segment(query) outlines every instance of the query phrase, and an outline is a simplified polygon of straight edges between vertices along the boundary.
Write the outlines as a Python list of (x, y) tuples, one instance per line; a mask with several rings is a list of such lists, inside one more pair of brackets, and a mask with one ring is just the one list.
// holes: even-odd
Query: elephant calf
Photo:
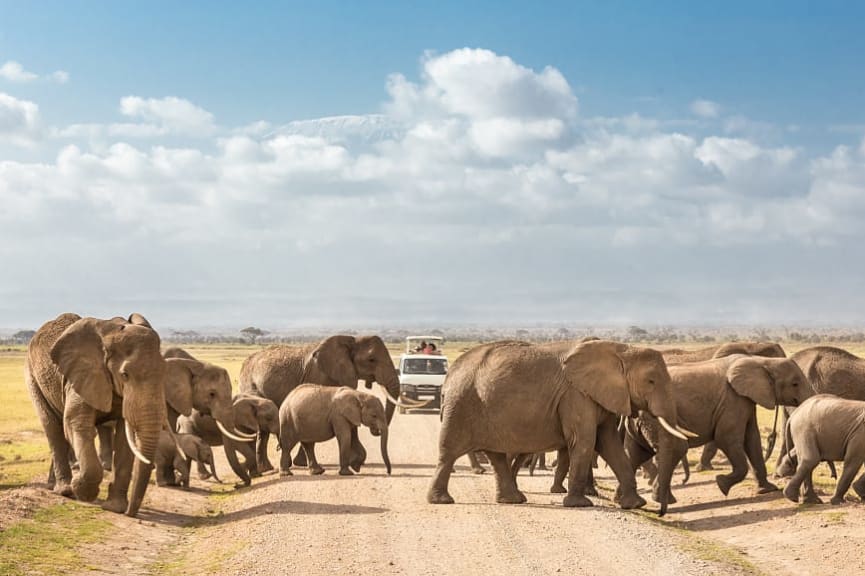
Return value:
[[(841, 503), (855, 476), (865, 462), (865, 401), (850, 400), (822, 393), (807, 400), (790, 416), (785, 431), (788, 446), (795, 446), (798, 463), (795, 474), (784, 490), (784, 495), (793, 502), (798, 502), (800, 486), (805, 483), (805, 503), (821, 503), (813, 489), (812, 474), (814, 469), (822, 460), (831, 461), (843, 460), (844, 468), (830, 503), (836, 505)], [(865, 500), (865, 473), (852, 486), (859, 497)]]
[[(192, 460), (198, 461), (200, 479), (205, 479), (211, 475), (219, 482), (220, 481), (216, 473), (212, 449), (204, 440), (193, 434), (176, 434), (177, 443), (167, 431), (163, 430), (160, 435), (155, 459), (157, 486), (176, 486), (189, 487), (190, 464)], [(210, 472), (206, 472), (206, 465), (210, 465)], [(179, 474), (179, 483), (176, 475)]]
[(381, 437), (381, 451), (388, 475), (392, 472), (387, 450), (388, 427), (384, 407), (379, 399), (371, 394), (346, 387), (336, 387), (311, 384), (302, 384), (289, 393), (281, 405), (279, 411), (281, 459), (280, 465), (281, 475), (291, 475), (291, 452), (297, 443), (301, 444), (307, 455), (309, 471), (313, 474), (321, 474), (324, 470), (315, 459), (314, 444), (336, 437), (339, 445), (340, 475), (352, 475), (349, 465), (351, 456), (352, 434), (362, 424), (368, 427), (373, 435)]

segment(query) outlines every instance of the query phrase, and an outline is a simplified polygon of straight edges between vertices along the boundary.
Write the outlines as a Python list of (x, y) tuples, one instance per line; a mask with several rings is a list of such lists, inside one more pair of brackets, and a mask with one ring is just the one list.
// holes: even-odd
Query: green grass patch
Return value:
[(11, 576), (39, 574), (48, 576), (67, 574), (70, 566), (80, 565), (82, 559), (76, 551), (81, 545), (97, 541), (103, 537), (111, 527), (111, 523), (101, 517), (102, 511), (98, 507), (69, 502), (45, 508), (38, 511), (33, 518), (13, 525), (0, 534), (0, 574)]
[(0, 440), (0, 490), (23, 486), (38, 476), (47, 474), (50, 463), (50, 452), (47, 441), (43, 438), (22, 442), (15, 442), (8, 440)]

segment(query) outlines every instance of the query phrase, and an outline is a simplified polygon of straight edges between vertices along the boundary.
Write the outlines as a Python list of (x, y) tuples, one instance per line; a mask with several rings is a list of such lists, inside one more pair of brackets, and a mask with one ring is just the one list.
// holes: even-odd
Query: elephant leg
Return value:
[(554, 493), (566, 493), (567, 491), (564, 485), (564, 480), (567, 475), (570, 464), (570, 460), (568, 451), (565, 447), (558, 450), (557, 459), (555, 465), (554, 480), (549, 492)]
[(200, 460), (196, 460), (196, 465), (198, 476), (200, 480), (207, 480), (211, 475), (207, 469), (204, 462)]
[(127, 443), (125, 427), (122, 420), (115, 424), (113, 444), (114, 448), (113, 461), (113, 471), (114, 477), (108, 488), (108, 498), (102, 506), (106, 509), (118, 513), (123, 513), (127, 510), (128, 504), (127, 494), (132, 474), (135, 458)]
[[(173, 463), (175, 469), (179, 474), (179, 480), (174, 481), (184, 488), (188, 488), (190, 483), (190, 469), (186, 459), (181, 456), (178, 456)], [(172, 476), (175, 474), (172, 470)]]
[(776, 485), (768, 481), (766, 467), (762, 448), (760, 435), (755, 415), (749, 419), (746, 429), (745, 438), (745, 451), (759, 485), (758, 494), (763, 494), (780, 490)]
[[(498, 452), (486, 451), (487, 456), (494, 470), (496, 478), (496, 502), (501, 503), (525, 503), (527, 500), (524, 494), (518, 489), (512, 469), (508, 465), (507, 458), (504, 453)], [(522, 454), (517, 457), (517, 462), (523, 462)]]
[(112, 471), (113, 447), (114, 426), (110, 423), (103, 423), (97, 427), (97, 430), (99, 438), (99, 455), (104, 471)]
[(793, 502), (799, 502), (799, 497), (800, 489), (803, 483), (807, 480), (811, 485), (811, 475), (815, 467), (821, 462), (817, 454), (811, 455), (809, 450), (800, 450), (798, 452), (798, 465), (795, 472), (783, 490), (783, 495)]
[(865, 472), (853, 483), (853, 488), (855, 492), (860, 498), (860, 499), (865, 500)]
[(569, 457), (569, 470), (568, 491), (563, 501), (564, 507), (587, 507), (594, 505), (586, 496), (586, 485), (590, 475), (597, 439), (598, 427), (593, 417), (580, 418), (576, 415), (576, 411), (568, 411), (562, 421), (562, 428), (568, 445)]
[(304, 452), (306, 453), (308, 462), (308, 468), (311, 475), (320, 475), (324, 473), (324, 469), (317, 461), (314, 450), (315, 443), (311, 442), (302, 442), (301, 444)]
[(70, 465), (70, 458), (71, 448), (64, 434), (62, 418), (54, 412), (42, 395), (35, 383), (30, 380), (29, 374), (27, 374), (27, 382), (30, 392), (49, 444), (51, 455), (51, 465), (48, 478), (48, 485), (54, 492), (63, 496), (70, 497), (74, 495), (72, 487), (72, 471)]
[(308, 463), (306, 451), (301, 448), (298, 451), (293, 460), (293, 465), (300, 467), (307, 467)]
[(453, 466), (457, 459), (461, 454), (453, 452), (447, 452), (440, 448), (439, 459), (434, 473), (433, 480), (427, 494), (427, 502), (431, 504), (451, 504), (455, 502), (448, 491), (449, 478), (453, 471)]
[(339, 448), (339, 475), (344, 476), (350, 476), (354, 474), (351, 468), (352, 450), (352, 431), (356, 432), (357, 427), (346, 424), (342, 426), (334, 426), (335, 431)]
[(652, 491), (653, 499), (660, 504), (659, 516), (665, 515), (669, 504), (673, 504), (677, 501), (671, 491), (671, 485), (673, 473), (678, 464), (687, 457), (688, 445), (686, 441), (675, 438), (666, 432), (658, 434), (658, 451), (656, 456), (658, 469), (658, 473), (652, 485)]
[(238, 451), (237, 441), (225, 436), (223, 438), (223, 446), (224, 452), (232, 470), (241, 480), (241, 483), (237, 483), (235, 487), (247, 486), (251, 486), (251, 479), (246, 467), (240, 463), (237, 453)]
[[(626, 434), (623, 442), (623, 446), (631, 468), (634, 472), (643, 465), (644, 468), (650, 464), (654, 453), (649, 449), (639, 442), (629, 434)], [(614, 497), (614, 502), (619, 502), (621, 495), (621, 485), (616, 490)], [(655, 476), (657, 476), (657, 468), (655, 468)]]
[(730, 474), (724, 475), (718, 475), (715, 477), (717, 485), (724, 495), (727, 496), (732, 486), (742, 481), (747, 474), (748, 468), (748, 459), (744, 449), (743, 440), (739, 442), (733, 441), (717, 441), (718, 446), (726, 455), (732, 466), (732, 470)]
[(283, 427), (280, 432), (280, 450), (281, 454), (280, 461), (280, 476), (287, 476), (292, 475), (291, 469), (292, 465), (291, 451), (292, 451), (298, 442), (295, 438), (291, 430), (287, 427)]
[(351, 451), (350, 466), (355, 472), (359, 472), (367, 457), (367, 453), (358, 436), (358, 431), (356, 427), (352, 427), (351, 436)]
[(270, 433), (266, 430), (260, 430), (257, 445), (257, 463), (258, 469), (263, 473), (275, 469), (269, 459), (267, 451)]
[(250, 477), (261, 477), (261, 473), (258, 468), (253, 445), (249, 442), (238, 442), (236, 445), (238, 451), (243, 459), (243, 465), (247, 471)]
[(852, 443), (848, 447), (845, 456), (844, 464), (842, 473), (836, 484), (836, 489), (834, 494), (830, 501), (831, 504), (837, 505), (842, 503), (845, 495), (849, 489), (852, 482), (865, 460), (858, 452), (862, 452)]
[(803, 484), (803, 502), (811, 504), (820, 504), (823, 502), (816, 493), (813, 486), (813, 469), (811, 474), (806, 475)]
[(80, 464), (80, 469), (77, 475), (73, 478), (72, 485), (73, 491), (78, 500), (90, 502), (96, 499), (104, 472), (96, 450), (95, 442), (96, 438), (95, 413), (93, 409), (85, 404), (82, 399), (67, 397), (67, 403), (65, 407), (64, 418), (71, 437), (73, 449)]
[(637, 492), (635, 476), (635, 471), (628, 459), (618, 432), (615, 420), (609, 417), (598, 429), (596, 444), (601, 457), (605, 460), (613, 471), (618, 481), (621, 492), (619, 503), (623, 509), (630, 509), (642, 507), (647, 503)]
[(593, 469), (597, 467), (597, 452), (593, 458), (593, 465), (589, 467), (588, 473), (585, 486), (585, 496), (599, 496), (597, 489), (594, 477)]
[(514, 482), (516, 482), (516, 478), (520, 469), (528, 463), (532, 457), (532, 453), (522, 453), (513, 455), (512, 460), (509, 454), (506, 460), (510, 460), (510, 465), (512, 477), (514, 478)]
[(481, 474), (485, 473), (486, 469), (482, 466), (479, 460), (477, 453), (475, 451), (471, 451), (467, 454), (473, 473), (477, 474)]
[(792, 447), (788, 446), (786, 435), (783, 431), (787, 430), (786, 425), (788, 417), (788, 411), (787, 407), (782, 407), (779, 425), (781, 444), (780, 451), (775, 463), (775, 472), (774, 477), (776, 478), (785, 477), (778, 472), (782, 468), (782, 464), (786, 457), (788, 452)]
[(718, 448), (715, 442), (709, 442), (704, 446), (699, 463), (697, 467), (697, 471), (714, 470), (712, 462), (718, 451)]

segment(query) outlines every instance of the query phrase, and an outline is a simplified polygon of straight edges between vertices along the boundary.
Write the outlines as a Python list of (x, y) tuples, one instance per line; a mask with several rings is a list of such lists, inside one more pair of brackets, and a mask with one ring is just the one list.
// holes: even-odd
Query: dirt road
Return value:
[[(285, 479), (273, 474), (254, 480), (253, 486), (214, 497), (209, 491), (215, 485), (193, 479), (193, 491), (151, 488), (139, 520), (109, 514), (117, 527), (107, 544), (89, 546), (82, 574), (226, 574), (249, 575), (286, 574), (696, 574), (813, 574), (865, 568), (865, 514), (861, 505), (798, 507), (774, 494), (753, 498), (753, 483), (737, 486), (725, 500), (714, 484), (713, 473), (695, 474), (688, 486), (675, 488), (679, 502), (662, 522), (650, 512), (622, 512), (602, 495), (594, 509), (563, 509), (560, 495), (548, 494), (551, 472), (521, 476), (520, 483), (530, 502), (523, 506), (495, 505), (493, 473), (476, 476), (463, 461), (450, 482), (455, 505), (435, 506), (426, 504), (425, 495), (433, 468), (439, 424), (438, 415), (396, 415), (392, 428), (390, 452), (395, 471), (389, 478), (381, 465), (376, 442), (364, 429), (361, 436), (370, 453), (370, 465), (355, 477), (339, 477), (334, 466), (337, 460), (335, 440), (317, 448), (327, 473), (313, 478), (304, 469)], [(616, 484), (607, 469), (598, 470), (603, 495)], [(223, 477), (234, 480), (218, 449)]]

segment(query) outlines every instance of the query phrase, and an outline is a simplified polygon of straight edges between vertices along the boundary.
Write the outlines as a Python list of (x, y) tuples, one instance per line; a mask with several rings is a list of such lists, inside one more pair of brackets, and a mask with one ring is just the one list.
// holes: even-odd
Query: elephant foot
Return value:
[(280, 470), (280, 476), (292, 476), (293, 474), (290, 469), (282, 469), (284, 470)]
[(558, 483), (559, 484), (554, 483), (551, 487), (550, 489), (550, 493), (558, 493), (563, 494), (567, 492), (567, 491), (563, 485), (564, 484)]
[(347, 468), (341, 468), (339, 471), (339, 475), (344, 476), (351, 476), (355, 474), (353, 473), (351, 469)]
[(354, 460), (349, 463), (349, 467), (356, 472), (360, 472), (361, 468), (364, 463), (364, 460)]
[(251, 485), (251, 481), (242, 481), (234, 484), (234, 488), (237, 489), (248, 487)]
[(257, 462), (258, 468), (262, 473), (265, 473), (274, 470), (273, 466), (270, 462), (265, 460), (266, 461), (261, 461)]
[(442, 492), (440, 491), (430, 490), (427, 495), (427, 499), (428, 503), (433, 504), (453, 504), (454, 500), (446, 491)]
[(632, 509), (641, 508), (646, 505), (646, 500), (634, 492), (629, 494), (623, 494), (619, 501), (619, 504), (622, 509)]
[(824, 502), (815, 494), (809, 494), (811, 495), (806, 495), (804, 499), (803, 500), (804, 503), (811, 504), (821, 504)]
[(841, 504), (844, 502), (844, 498), (842, 497), (833, 496), (830, 500), (831, 505), (836, 505), (836, 506)]
[(68, 498), (74, 498), (75, 494), (73, 488), (71, 484), (67, 482), (56, 482), (52, 489), (54, 493), (55, 493)]
[(587, 485), (584, 491), (584, 494), (588, 496), (595, 496), (597, 497), (599, 495), (596, 486), (593, 484), (589, 484), (591, 485)]
[(574, 495), (568, 494), (563, 500), (563, 507), (590, 507), (594, 506), (593, 502), (583, 495)]
[(86, 484), (73, 479), (72, 488), (76, 499), (85, 502), (92, 502), (97, 498), (99, 491), (99, 483), (91, 484)]
[(208, 479), (212, 476), (210, 473), (206, 472), (202, 472), (198, 474), (199, 479), (203, 481)]
[(320, 475), (324, 473), (324, 468), (320, 466), (309, 467), (309, 471), (311, 475)]
[[(657, 489), (653, 489), (652, 494), (652, 498), (654, 502), (659, 503), (663, 503), (661, 499)], [(677, 503), (677, 500), (670, 491), (667, 500), (667, 504), (673, 504)]]
[(515, 492), (501, 493), (496, 494), (496, 502), (504, 504), (519, 504), (526, 503), (527, 499), (525, 495), (517, 489)]
[(103, 502), (101, 506), (104, 510), (110, 511), (116, 513), (124, 513), (128, 506), (128, 502), (126, 498), (120, 497), (113, 497)]
[(252, 470), (249, 470), (249, 474), (251, 478), (261, 477), (263, 475), (256, 469)]
[(853, 489), (854, 491), (860, 499), (865, 500), (865, 485), (861, 485), (856, 483), (853, 484)]
[(727, 496), (731, 488), (734, 483), (725, 475), (719, 475), (715, 477), (716, 483), (723, 494)]
[(486, 472), (486, 468), (485, 468), (481, 466), (476, 466), (478, 467), (472, 467), (472, 471), (473, 473), (478, 475), (483, 474)]
[(786, 498), (794, 503), (798, 503), (799, 499), (799, 493), (798, 489), (794, 489), (793, 484), (787, 484), (787, 486), (783, 489), (783, 493)]
[(112, 461), (110, 460), (103, 460), (101, 463), (102, 467), (104, 471), (111, 471), (112, 469)]
[(696, 471), (700, 472), (704, 471), (708, 471), (715, 470), (713, 466), (710, 462), (706, 463), (700, 462), (696, 467)]
[(770, 482), (765, 482), (767, 483), (761, 485), (758, 490), (756, 494), (765, 494), (781, 490), (778, 486)]

